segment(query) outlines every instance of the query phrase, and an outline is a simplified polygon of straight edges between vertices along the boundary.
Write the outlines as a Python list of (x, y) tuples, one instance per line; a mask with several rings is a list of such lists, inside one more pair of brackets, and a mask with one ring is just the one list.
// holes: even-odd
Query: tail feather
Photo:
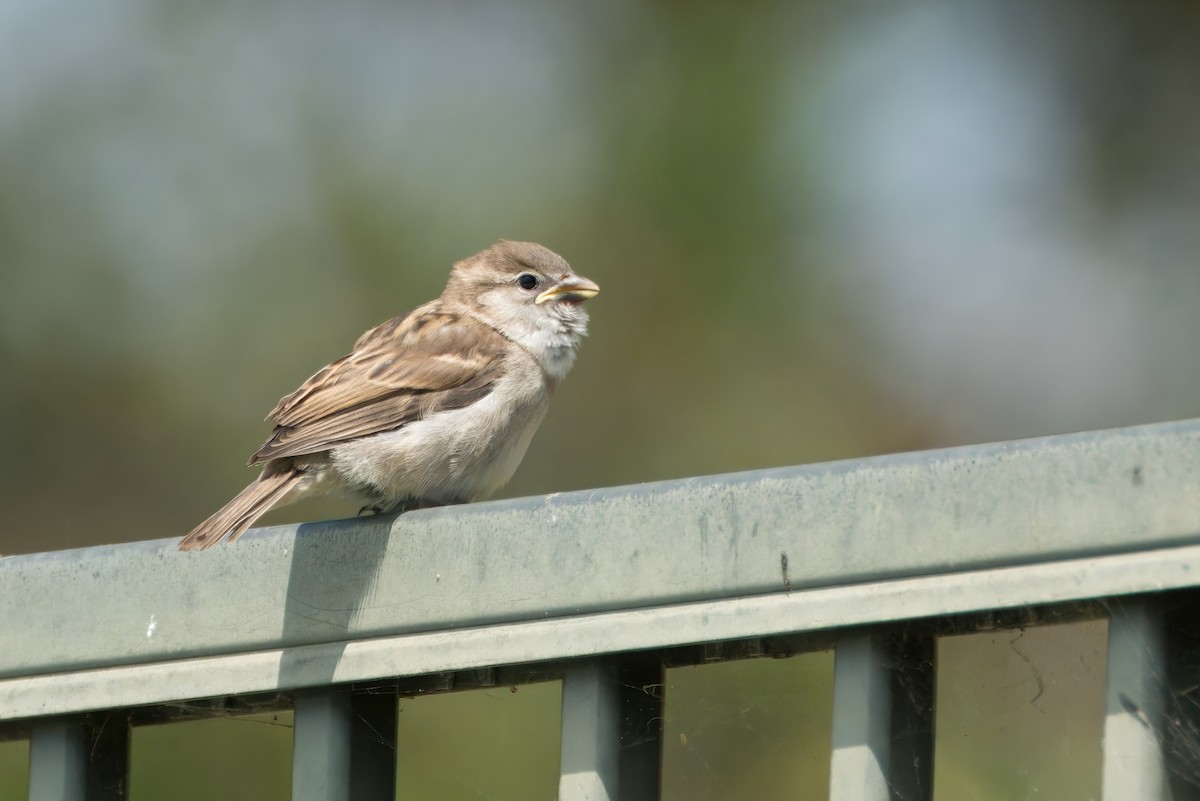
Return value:
[(226, 537), (231, 541), (237, 538), (259, 518), (287, 494), (303, 477), (304, 473), (291, 467), (272, 470), (270, 464), (259, 477), (223, 507), (192, 530), (179, 544), (179, 550), (202, 550), (213, 546)]

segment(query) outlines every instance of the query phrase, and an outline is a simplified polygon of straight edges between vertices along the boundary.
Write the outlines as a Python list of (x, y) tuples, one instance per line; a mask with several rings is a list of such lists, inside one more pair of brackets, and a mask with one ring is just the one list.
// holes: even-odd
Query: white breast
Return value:
[(337, 446), (330, 452), (335, 470), (351, 487), (387, 506), (409, 498), (443, 504), (465, 502), (487, 497), (508, 481), (520, 462), (549, 405), (549, 394), (542, 370), (525, 354), (517, 353), (495, 389), (480, 401), (461, 409), (437, 413), (398, 429)]

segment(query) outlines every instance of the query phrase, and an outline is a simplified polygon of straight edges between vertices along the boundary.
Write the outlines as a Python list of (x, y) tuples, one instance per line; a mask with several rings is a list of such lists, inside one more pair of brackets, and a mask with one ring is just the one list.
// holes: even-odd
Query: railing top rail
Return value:
[[(410, 635), (454, 637), (454, 630), (491, 626), (502, 632), (536, 621), (674, 607), (671, 615), (707, 614), (790, 596), (793, 611), (802, 607), (795, 595), (856, 586), (864, 610), (907, 581), (925, 581), (925, 592), (959, 592), (955, 606), (972, 609), (970, 574), (1008, 576), (1010, 595), (978, 603), (1041, 603), (1063, 598), (1063, 577), (1030, 582), (1022, 597), (1019, 566), (1104, 564), (1070, 598), (1188, 585), (1193, 546), (1200, 541), (1200, 419), (1131, 428), (512, 500), (374, 518), (261, 529), (232, 545), (201, 553), (181, 553), (167, 540), (2, 558), (0, 566), (0, 679), (212, 655), (265, 654), (306, 647), (342, 652), (347, 642)], [(1149, 556), (1155, 567), (1131, 577), (1113, 557), (1177, 547), (1183, 561)], [(850, 625), (857, 619), (845, 610), (825, 625)], [(939, 604), (929, 602), (917, 611), (938, 614)], [(927, 580), (940, 576), (950, 582), (941, 587)]]

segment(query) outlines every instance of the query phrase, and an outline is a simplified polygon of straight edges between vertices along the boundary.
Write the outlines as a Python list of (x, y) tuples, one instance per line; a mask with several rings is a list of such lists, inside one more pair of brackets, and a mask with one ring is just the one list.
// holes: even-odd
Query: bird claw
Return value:
[(408, 498), (389, 505), (375, 504), (364, 506), (358, 510), (357, 516), (361, 517), (383, 514), (396, 514), (423, 509), (437, 508), (448, 504), (432, 500)]

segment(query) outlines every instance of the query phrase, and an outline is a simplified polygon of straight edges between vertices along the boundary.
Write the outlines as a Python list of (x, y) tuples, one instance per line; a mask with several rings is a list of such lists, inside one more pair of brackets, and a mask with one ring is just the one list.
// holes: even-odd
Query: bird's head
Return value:
[(564, 349), (573, 350), (587, 331), (588, 316), (581, 304), (599, 293), (599, 287), (592, 281), (576, 274), (561, 256), (536, 243), (501, 240), (487, 249), (454, 265), (443, 299), (471, 309), (474, 316), (495, 328), (511, 340), (539, 355)]

